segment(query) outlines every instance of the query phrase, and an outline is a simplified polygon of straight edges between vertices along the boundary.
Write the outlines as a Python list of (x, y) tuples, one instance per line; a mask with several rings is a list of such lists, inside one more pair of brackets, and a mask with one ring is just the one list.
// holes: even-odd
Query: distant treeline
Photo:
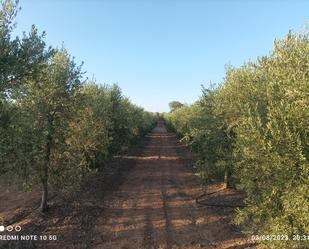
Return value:
[[(239, 68), (228, 66), (224, 82), (218, 86), (210, 89), (203, 89), (203, 96), (193, 105), (180, 107), (165, 115), (169, 125), (178, 133), (197, 155), (198, 159), (195, 166), (205, 181), (225, 179), (228, 186), (236, 187), (244, 190), (247, 194), (245, 201), (246, 207), (238, 210), (234, 222), (242, 226), (249, 234), (260, 235), (269, 235), (261, 239), (261, 247), (277, 249), (309, 248), (309, 93), (309, 43), (308, 34), (303, 33), (297, 34), (291, 32), (282, 40), (274, 42), (274, 49), (269, 55), (258, 58), (256, 62), (248, 62)], [(287, 242), (284, 237), (275, 237), (270, 235), (286, 235), (290, 237)], [(295, 235), (301, 235), (302, 241), (293, 240)]]
[(100, 85), (83, 79), (82, 67), (74, 62), (74, 58), (64, 48), (58, 49), (47, 47), (44, 41), (44, 33), (40, 34), (34, 25), (28, 34), (24, 34), (22, 38), (11, 36), (14, 28), (14, 19), (18, 11), (17, 3), (10, 1), (1, 1), (0, 14), (0, 156), (0, 174), (5, 174), (27, 189), (39, 183), (42, 187), (41, 209), (46, 211), (47, 203), (48, 184), (53, 184), (59, 189), (77, 184), (88, 171), (95, 169), (103, 169), (107, 161), (114, 155), (120, 152), (130, 144), (143, 135), (153, 126), (155, 119), (154, 115), (131, 103), (128, 98), (123, 96), (120, 89), (117, 85)]

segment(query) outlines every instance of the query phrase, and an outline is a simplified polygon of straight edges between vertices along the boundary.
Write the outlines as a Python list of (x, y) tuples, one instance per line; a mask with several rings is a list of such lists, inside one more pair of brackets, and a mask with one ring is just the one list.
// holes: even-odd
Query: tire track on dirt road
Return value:
[[(212, 249), (242, 249), (246, 248), (243, 238), (237, 233), (233, 234), (227, 229), (230, 225), (223, 221), (223, 216), (219, 210), (198, 207), (194, 198), (201, 193), (201, 187), (196, 178), (193, 171), (187, 167), (184, 158), (184, 148), (178, 141), (174, 134), (168, 133), (163, 125), (158, 125), (148, 136), (149, 141), (139, 154), (125, 156), (136, 161), (135, 167), (127, 175), (121, 186), (115, 191), (111, 200), (105, 200), (105, 211), (97, 221), (95, 227), (95, 234), (100, 234), (100, 239), (94, 238), (94, 242), (90, 248), (95, 249), (115, 248), (128, 249), (159, 249), (163, 248), (170, 249), (180, 248), (185, 249), (203, 248)], [(227, 230), (229, 234), (224, 234)]]

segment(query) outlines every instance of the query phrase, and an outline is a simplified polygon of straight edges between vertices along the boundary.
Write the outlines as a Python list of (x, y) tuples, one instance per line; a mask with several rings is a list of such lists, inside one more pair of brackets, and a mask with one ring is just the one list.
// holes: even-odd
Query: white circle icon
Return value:
[(6, 229), (5, 228), (2, 224), (0, 227), (0, 232), (2, 232)]
[(12, 230), (13, 232), (13, 226), (8, 226), (7, 229), (7, 231), (11, 232)]
[(21, 226), (17, 225), (16, 227), (15, 225), (15, 231), (19, 232), (20, 230), (21, 232)]

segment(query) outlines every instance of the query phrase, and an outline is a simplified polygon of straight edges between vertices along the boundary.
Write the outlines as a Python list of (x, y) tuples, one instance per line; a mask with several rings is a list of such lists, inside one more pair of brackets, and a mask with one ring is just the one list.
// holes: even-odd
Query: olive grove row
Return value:
[(195, 166), (205, 181), (216, 179), (224, 181), (227, 186), (236, 187), (245, 191), (247, 195), (245, 201), (246, 207), (238, 210), (235, 222), (243, 226), (244, 230), (251, 234), (266, 235), (288, 235), (290, 239), (286, 241), (262, 241), (262, 246), (269, 248), (304, 248), (309, 246), (308, 238), (303, 241), (293, 241), (293, 235), (300, 235), (304, 236), (309, 234), (309, 84), (309, 38), (307, 33), (298, 34), (289, 32), (285, 39), (274, 41), (274, 49), (269, 55), (258, 58), (256, 62), (246, 62), (240, 68), (228, 67), (223, 83), (210, 89), (203, 89), (203, 96), (193, 105), (180, 107), (165, 115), (167, 122), (195, 152), (198, 158)]
[(85, 174), (91, 170), (102, 169), (109, 159), (147, 132), (154, 123), (154, 115), (131, 103), (128, 98), (123, 96), (120, 88), (116, 85), (100, 85), (83, 79), (82, 67), (74, 62), (74, 58), (64, 48), (58, 49), (47, 47), (44, 41), (45, 34), (39, 34), (34, 25), (29, 34), (25, 34), (22, 38), (11, 36), (14, 29), (14, 19), (18, 11), (17, 4), (7, 0), (2, 2), (0, 10), (0, 151), (0, 174), (5, 174), (26, 189), (38, 184), (42, 186), (41, 210), (46, 210), (48, 189), (49, 184), (57, 186), (59, 190), (64, 187), (74, 185), (79, 182)]

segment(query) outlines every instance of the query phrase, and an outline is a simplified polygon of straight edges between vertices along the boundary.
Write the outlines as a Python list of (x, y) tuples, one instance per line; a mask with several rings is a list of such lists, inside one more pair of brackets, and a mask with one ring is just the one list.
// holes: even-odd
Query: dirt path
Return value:
[[(20, 215), (15, 214), (21, 200), (27, 199), (27, 195), (17, 200), (9, 193), (1, 197), (8, 205), (0, 213), (5, 216), (6, 224), (21, 225), (23, 234), (56, 235), (58, 241), (40, 241), (18, 242), (0, 241), (0, 249), (15, 248), (32, 249), (36, 248), (45, 249), (57, 248), (68, 249), (135, 249), (162, 248), (171, 249), (178, 248), (237, 249), (252, 248), (252, 244), (246, 241), (240, 231), (229, 223), (233, 215), (233, 208), (223, 208), (207, 207), (196, 203), (194, 199), (205, 191), (198, 180), (189, 164), (191, 155), (185, 146), (180, 143), (173, 133), (167, 133), (164, 124), (160, 123), (135, 149), (133, 149), (125, 156), (118, 157), (103, 172), (99, 172), (88, 178), (84, 183), (80, 191), (72, 192), (65, 196), (58, 195), (50, 201), (50, 211), (43, 215), (38, 212), (35, 206), (30, 206)], [(220, 196), (214, 195), (216, 201), (235, 200), (239, 199), (239, 193), (230, 190), (225, 192)], [(221, 186), (214, 184), (207, 187), (208, 191), (218, 190)], [(28, 198), (33, 202), (34, 193)]]
[(174, 134), (167, 133), (165, 127), (161, 125), (155, 128), (153, 132), (148, 136), (149, 139), (141, 154), (137, 156), (127, 156), (137, 161), (135, 168), (128, 173), (124, 182), (118, 190), (114, 192), (113, 196), (106, 205), (104, 215), (98, 219), (95, 225), (95, 236), (92, 244), (89, 248), (97, 249), (126, 248), (164, 248), (168, 249), (177, 248), (223, 248), (227, 249), (238, 248), (249, 248), (250, 246), (234, 228), (228, 224), (227, 216), (222, 209), (211, 209), (196, 205), (194, 197), (201, 193), (201, 188), (192, 170), (187, 167), (185, 158), (186, 150), (178, 141)]

